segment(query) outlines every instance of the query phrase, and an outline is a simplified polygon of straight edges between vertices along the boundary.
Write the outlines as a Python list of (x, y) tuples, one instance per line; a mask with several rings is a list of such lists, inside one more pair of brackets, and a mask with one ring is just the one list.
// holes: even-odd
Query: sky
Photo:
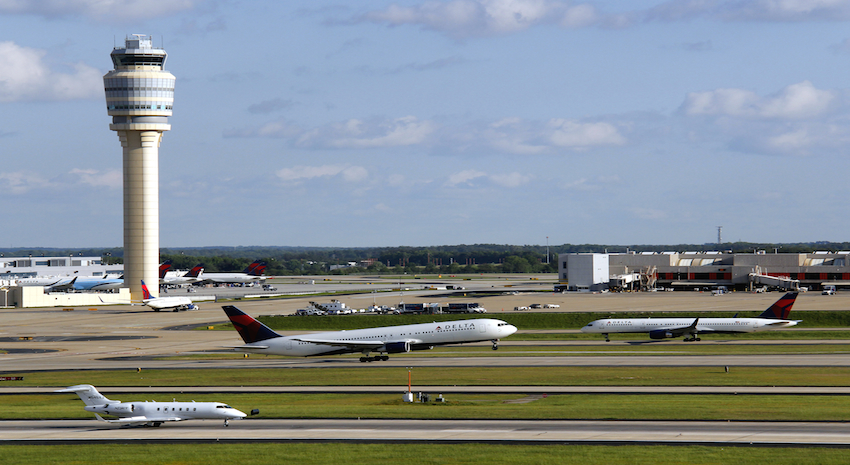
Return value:
[(777, 242), (848, 241), (850, 184), (850, 0), (687, 0), (683, 1), (431, 0), (348, 2), (329, 1), (133, 0), (0, 0), (0, 192), (5, 208), (0, 247), (114, 247), (123, 241), (121, 148), (106, 111), (102, 77), (112, 66), (108, 53), (132, 34), (147, 34), (168, 53), (166, 69), (177, 77), (173, 115), (160, 147), (160, 245), (167, 248), (240, 245), (358, 247), (474, 244), (698, 244), (715, 242), (721, 225), (724, 241)]

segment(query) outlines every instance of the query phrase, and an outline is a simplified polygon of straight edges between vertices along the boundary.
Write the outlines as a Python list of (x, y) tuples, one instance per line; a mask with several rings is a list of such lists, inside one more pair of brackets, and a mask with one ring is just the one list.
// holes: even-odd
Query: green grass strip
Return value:
[(236, 462), (242, 465), (254, 465), (274, 463), (306, 465), (345, 464), (349, 465), (410, 464), (469, 465), (488, 464), (525, 465), (529, 464), (548, 465), (634, 464), (639, 465), (674, 464), (683, 463), (696, 464), (783, 465), (824, 464), (847, 464), (847, 449), (815, 448), (768, 448), (681, 446), (600, 446), (452, 444), (348, 444), (332, 443), (310, 444), (259, 444), (179, 444), (157, 445), (126, 444), (118, 445), (0, 446), (0, 453), (7, 463), (88, 465), (93, 464), (223, 464)]
[[(191, 394), (169, 393), (145, 394), (109, 394), (109, 399), (130, 402), (149, 400), (164, 401), (220, 401), (246, 412), (259, 408), (260, 414), (253, 418), (316, 419), (326, 418), (413, 419), (503, 419), (526, 420), (590, 419), (597, 420), (668, 420), (843, 421), (850, 417), (850, 396), (810, 395), (746, 395), (562, 394), (557, 395), (491, 394), (444, 394), (445, 403), (403, 403), (402, 396), (404, 389), (400, 387), (398, 394), (356, 394), (298, 393), (264, 394), (249, 393)], [(93, 418), (92, 414), (83, 410), (83, 404), (75, 394), (55, 394), (51, 395), (0, 395), (4, 407), (0, 412), (0, 419), (82, 419)]]
[[(732, 367), (728, 374), (723, 367), (516, 367), (500, 367), (414, 367), (412, 373), (413, 383), (421, 385), (471, 386), (514, 385), (557, 386), (568, 385), (599, 386), (850, 386), (850, 367)], [(355, 386), (369, 385), (390, 386), (407, 386), (408, 370), (403, 367), (382, 367), (376, 363), (351, 368), (195, 369), (155, 369), (138, 372), (134, 369), (101, 371), (93, 370), (4, 373), (4, 376), (24, 376), (24, 381), (2, 381), (2, 387), (29, 386), (52, 386), (58, 388), (78, 384), (91, 384), (98, 386)]]

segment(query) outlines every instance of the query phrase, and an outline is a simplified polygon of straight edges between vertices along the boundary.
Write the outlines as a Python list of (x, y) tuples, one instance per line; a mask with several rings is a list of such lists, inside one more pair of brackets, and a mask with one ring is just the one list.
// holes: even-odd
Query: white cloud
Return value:
[(23, 101), (66, 100), (91, 98), (103, 95), (101, 72), (83, 63), (72, 64), (74, 72), (70, 74), (53, 71), (43, 61), (46, 51), (20, 46), (10, 41), (0, 42), (0, 102)]
[(481, 171), (471, 169), (458, 172), (450, 175), (445, 185), (452, 187), (463, 185), (474, 186), (473, 181), (477, 179), (485, 179), (492, 183), (502, 187), (515, 188), (520, 186), (530, 181), (533, 177), (516, 172), (500, 174), (493, 174), (491, 175)]
[(0, 181), (5, 186), (2, 190), (8, 191), (14, 194), (22, 194), (34, 189), (42, 189), (48, 187), (50, 184), (48, 180), (37, 174), (24, 172), (12, 172), (10, 173), (0, 173)]
[(298, 182), (323, 177), (328, 177), (341, 176), (345, 181), (352, 182), (358, 182), (368, 178), (368, 170), (360, 166), (332, 165), (324, 165), (320, 166), (299, 166), (281, 169), (276, 173), (279, 178), (285, 181), (289, 181)]
[(459, 184), (468, 184), (474, 179), (486, 176), (486, 173), (480, 171), (474, 170), (466, 170), (450, 175), (447, 184), (451, 186), (455, 186)]
[(93, 169), (74, 169), (70, 171), (70, 173), (79, 177), (79, 181), (85, 184), (96, 187), (121, 188), (123, 187), (123, 175), (121, 171), (117, 170), (112, 170), (103, 172)]
[(828, 111), (831, 105), (836, 99), (836, 93), (828, 90), (818, 90), (809, 80), (788, 86), (776, 94), (762, 98), (752, 91), (741, 89), (718, 89), (713, 91), (689, 93), (681, 107), (682, 111), (688, 115), (703, 115), (754, 118), (785, 119), (801, 119), (814, 117), (822, 115)]
[(559, 147), (574, 148), (579, 149), (592, 146), (611, 145), (622, 145), (626, 143), (626, 139), (620, 134), (616, 127), (611, 124), (606, 122), (582, 123), (574, 120), (560, 119), (554, 119), (549, 122), (548, 126), (552, 131), (548, 139), (554, 144)]
[(642, 12), (646, 20), (679, 21), (701, 18), (708, 18), (726, 21), (802, 22), (807, 21), (838, 21), (850, 19), (850, 4), (845, 0), (752, 0), (746, 1), (734, 0), (730, 1), (710, 0), (672, 0)]
[(527, 183), (532, 179), (532, 176), (523, 174), (516, 172), (501, 174), (494, 174), (489, 177), (492, 182), (504, 187), (515, 188)]
[(550, 0), (461, 0), (439, 1), (430, 0), (413, 6), (401, 6), (394, 4), (381, 11), (373, 11), (361, 16), (360, 20), (386, 24), (391, 26), (408, 25), (418, 25), (428, 29), (444, 32), (454, 37), (503, 35), (525, 30), (536, 25), (553, 24), (571, 28), (584, 27), (594, 24), (600, 20), (600, 16), (592, 5), (586, 3), (574, 5), (570, 2)]
[(601, 12), (592, 2), (581, 3), (567, 0), (425, 0), (409, 6), (393, 4), (384, 9), (371, 11), (352, 20), (361, 22), (366, 21), (393, 26), (412, 25), (444, 33), (455, 38), (495, 36), (517, 33), (536, 26), (555, 25), (566, 28), (579, 28), (595, 26), (620, 28), (641, 22), (661, 21), (678, 22), (705, 19), (720, 21), (794, 22), (817, 21), (845, 21), (850, 19), (850, 2), (843, 0), (672, 0), (649, 8), (616, 13)]
[(369, 120), (353, 119), (344, 122), (332, 124), (306, 131), (297, 138), (296, 145), (301, 147), (347, 148), (361, 149), (368, 148), (382, 148), (415, 145), (423, 143), (436, 129), (435, 123), (428, 121), (421, 121), (413, 115), (394, 119), (373, 119)]
[(600, 146), (616, 146), (625, 144), (627, 140), (613, 124), (605, 122), (585, 122), (569, 119), (552, 119), (545, 123), (524, 120), (517, 118), (504, 118), (488, 125), (478, 137), (482, 142), (499, 151), (509, 153), (521, 155), (529, 155), (545, 153), (565, 148), (579, 151)]
[(14, 194), (22, 194), (34, 191), (53, 191), (80, 188), (91, 191), (91, 187), (105, 187), (111, 189), (120, 189), (123, 185), (123, 176), (120, 170), (111, 170), (103, 172), (95, 169), (85, 169), (75, 168), (65, 174), (48, 179), (41, 174), (21, 171), (15, 172), (0, 173), (0, 185), (4, 191), (8, 191)]
[(204, 3), (204, 0), (0, 0), (0, 14), (26, 14), (54, 18), (69, 16), (82, 16), (97, 20), (135, 20), (155, 18), (170, 15), (177, 12), (191, 9), (197, 5)]

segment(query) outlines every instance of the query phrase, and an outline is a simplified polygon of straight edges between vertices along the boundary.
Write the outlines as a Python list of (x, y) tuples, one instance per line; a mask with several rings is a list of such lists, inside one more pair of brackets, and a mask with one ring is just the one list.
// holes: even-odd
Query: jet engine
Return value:
[(669, 331), (665, 330), (653, 330), (649, 332), (649, 335), (651, 339), (655, 339), (674, 338), (674, 334)]
[(379, 352), (394, 353), (403, 353), (410, 352), (411, 348), (409, 342), (404, 341), (402, 342), (396, 342), (388, 343), (382, 348), (378, 350)]

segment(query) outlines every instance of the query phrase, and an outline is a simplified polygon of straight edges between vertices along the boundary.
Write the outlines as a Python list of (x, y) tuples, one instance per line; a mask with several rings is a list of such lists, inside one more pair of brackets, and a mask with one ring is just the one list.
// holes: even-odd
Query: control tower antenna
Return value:
[[(158, 150), (163, 132), (171, 129), (168, 119), (172, 114), (175, 77), (163, 68), (168, 54), (162, 49), (153, 48), (151, 38), (143, 34), (135, 34), (125, 39), (124, 48), (114, 47), (110, 55), (115, 69), (103, 76), (108, 115), (112, 116), (111, 130), (116, 131), (123, 150), (124, 261), (124, 286), (130, 288), (132, 299), (142, 299), (141, 281), (145, 279), (149, 283), (158, 283), (159, 239)], [(151, 294), (158, 297), (158, 286), (150, 286)]]
[(718, 226), (717, 229), (717, 242), (718, 244), (722, 244), (722, 227), (724, 226)]

